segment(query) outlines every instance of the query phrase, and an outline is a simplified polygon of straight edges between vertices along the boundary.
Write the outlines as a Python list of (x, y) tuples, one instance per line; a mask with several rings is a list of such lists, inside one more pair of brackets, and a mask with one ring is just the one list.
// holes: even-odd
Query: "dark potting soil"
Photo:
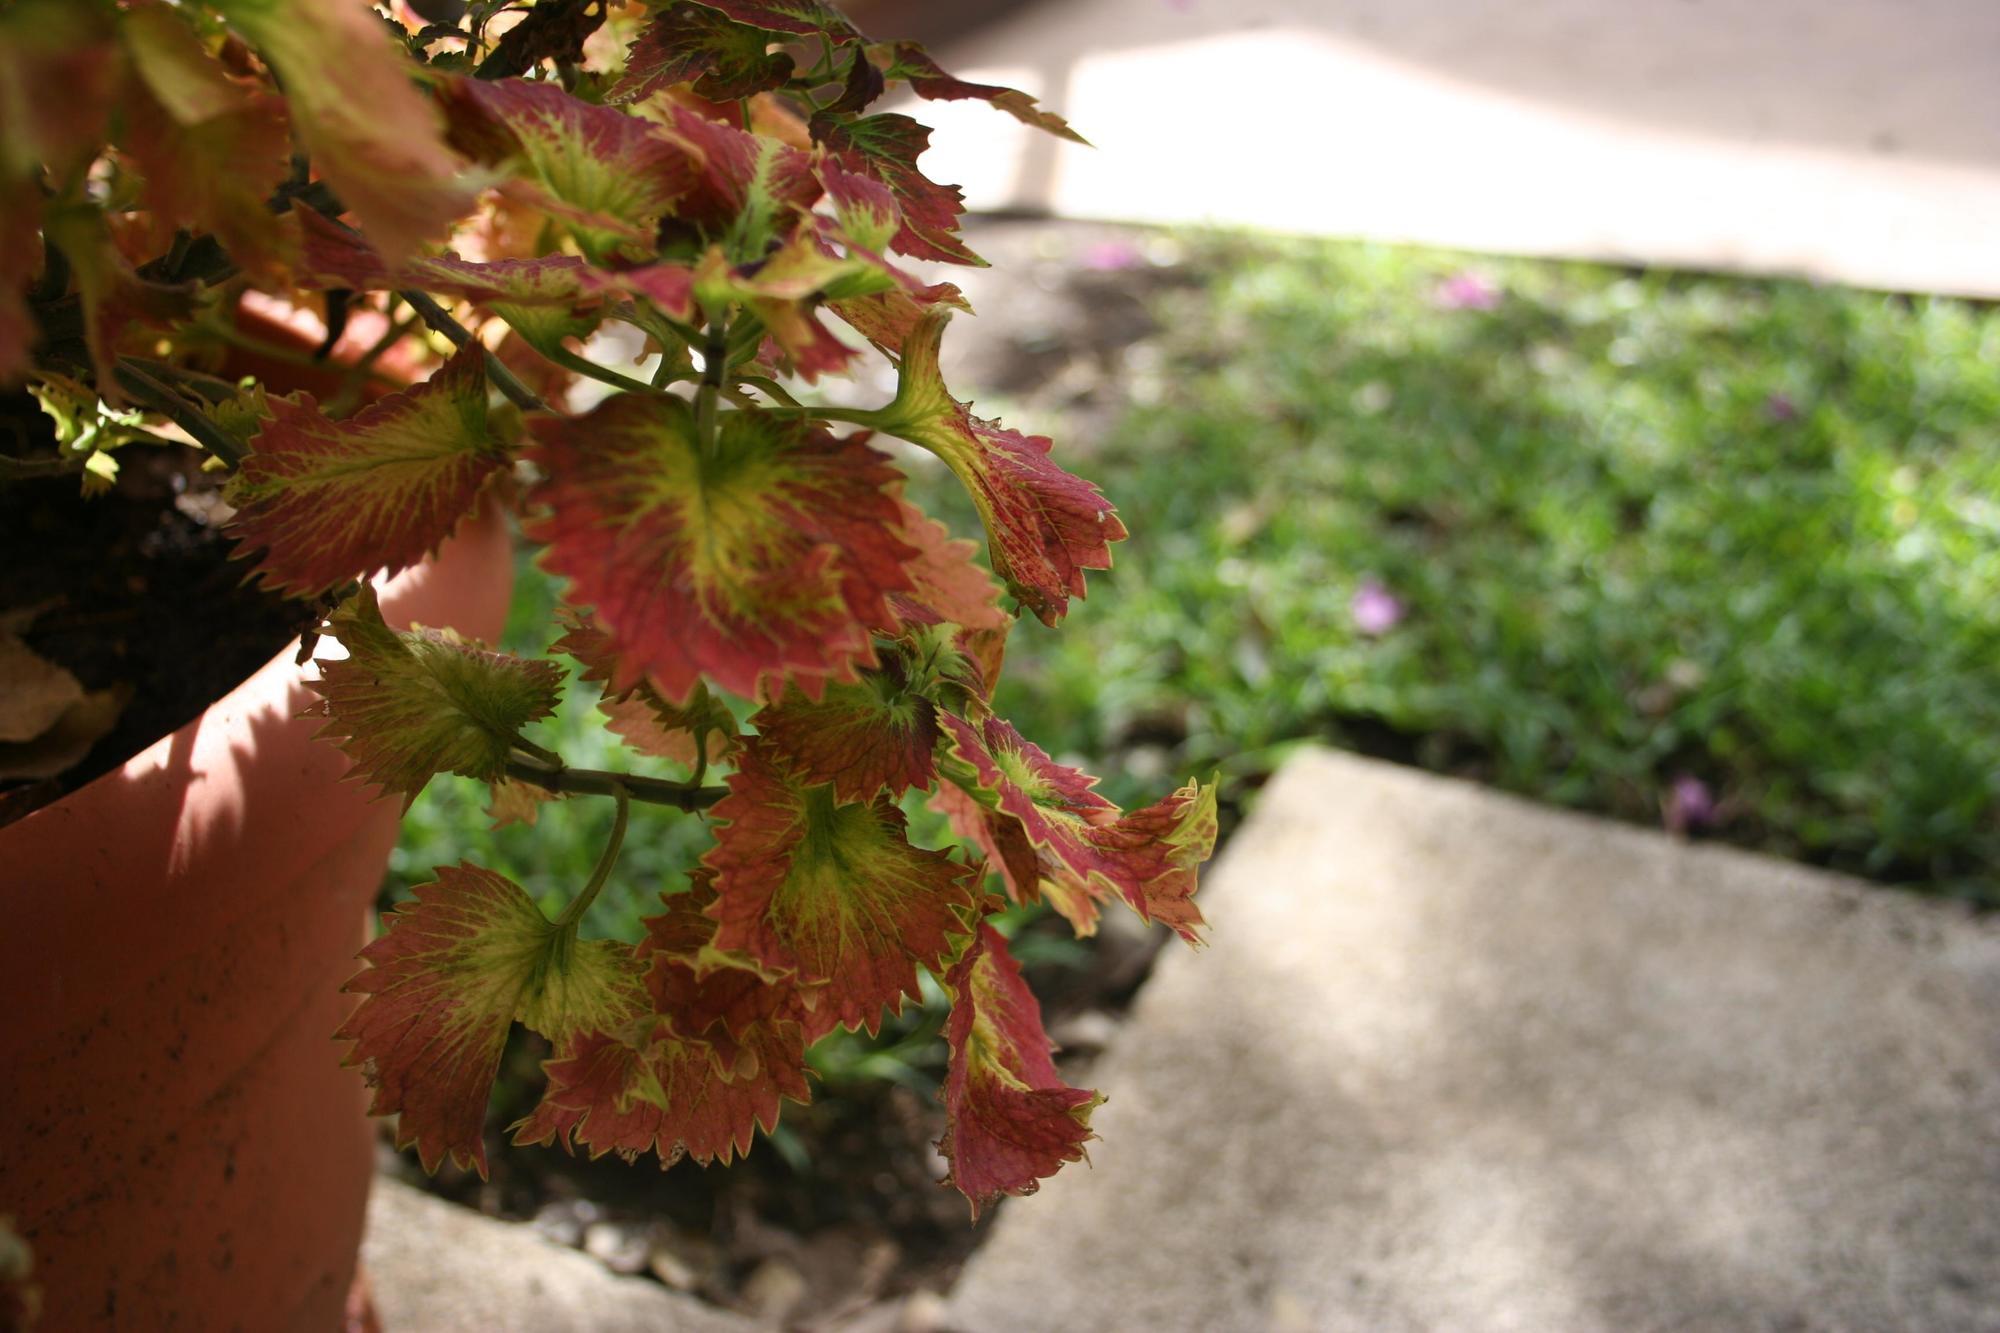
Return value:
[[(259, 668), (299, 632), (309, 613), (302, 605), (245, 585), (246, 566), (228, 558), (233, 542), (220, 531), (220, 478), (201, 472), (198, 451), (131, 445), (118, 451), (119, 475), (109, 493), (85, 499), (75, 475), (0, 484), (0, 619), (34, 611), (31, 622), (15, 631), (34, 653), (69, 670), (87, 690), (120, 689), (130, 693), (116, 723), (77, 764), (52, 780), (0, 780), (0, 824), (8, 823), (107, 772), (189, 721)], [(24, 458), (53, 452), (47, 420), (26, 393), (0, 394), (0, 448)]]

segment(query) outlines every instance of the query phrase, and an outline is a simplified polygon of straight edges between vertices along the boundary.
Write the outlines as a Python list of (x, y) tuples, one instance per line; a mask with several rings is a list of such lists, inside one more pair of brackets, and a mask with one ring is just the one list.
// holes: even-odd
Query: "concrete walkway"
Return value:
[[(1033, 135), (976, 103), (926, 104), (920, 114), (939, 129), (924, 168), (937, 180), (963, 182), (973, 206), (1107, 220), (1220, 223), (1511, 252), (1805, 275), (1880, 287), (2000, 296), (2000, 4), (1985, 0), (1153, 0), (1042, 0), (939, 50), (956, 73), (1019, 85), (1063, 113), (1098, 146), (1094, 152)], [(916, 23), (921, 13), (891, 4), (870, 26)]]
[(1661, 834), (1542, 808), (1462, 783), (1323, 751), (1293, 760), (1274, 781), (1203, 890), (1216, 941), (1204, 956), (1172, 950), (1141, 994), (1128, 1027), (1089, 1080), (1107, 1095), (1091, 1169), (1068, 1168), (1031, 1199), (1009, 1201), (952, 1299), (953, 1326), (974, 1333), (1056, 1330), (1448, 1330), (1639, 1333), (1645, 1330), (1995, 1330), (2000, 1312), (2000, 922), (1761, 857), (1679, 843)]

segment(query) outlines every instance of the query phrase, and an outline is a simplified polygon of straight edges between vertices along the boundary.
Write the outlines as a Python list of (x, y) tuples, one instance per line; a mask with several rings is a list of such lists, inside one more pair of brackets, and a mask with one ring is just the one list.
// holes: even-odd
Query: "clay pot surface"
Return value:
[[(361, 1234), (373, 1159), (362, 1081), (331, 1036), (356, 1002), (339, 989), (351, 975), (402, 809), (343, 777), (347, 758), (313, 735), (320, 722), (297, 715), (313, 700), (291, 646), (187, 726), (68, 797), (0, 830), (6, 920), (0, 938), (0, 1213), (13, 1213), (34, 1251), (50, 1329), (329, 1330), (339, 1328)], [(506, 619), (512, 560), (505, 522), (490, 510), (462, 526), (437, 559), (386, 584), (382, 605), (390, 621), (445, 625), (491, 640)]]

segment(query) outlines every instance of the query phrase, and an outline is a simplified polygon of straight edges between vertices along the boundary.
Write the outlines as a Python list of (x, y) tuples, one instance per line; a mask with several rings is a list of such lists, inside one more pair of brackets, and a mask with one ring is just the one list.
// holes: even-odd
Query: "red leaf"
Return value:
[(703, 863), (716, 872), (717, 948), (742, 952), (768, 971), (794, 973), (803, 983), (826, 986), (811, 1002), (840, 1025), (878, 1031), (883, 1008), (918, 995), (916, 966), (939, 967), (973, 902), (969, 868), (907, 844), (903, 813), (887, 799), (843, 805), (830, 786), (810, 786), (782, 771), (767, 743), (751, 742), (729, 782), (730, 795), (712, 809), (719, 836)]
[(1094, 1092), (1067, 1087), (1056, 1072), (1037, 1001), (1008, 953), (1005, 939), (983, 923), (972, 945), (945, 978), (954, 1003), (946, 1028), (951, 1063), (941, 1095), (949, 1125), (938, 1147), (952, 1165), (946, 1181), (968, 1197), (975, 1220), (982, 1207), (1001, 1195), (1027, 1195), (1065, 1163), (1083, 1159), (1091, 1112), (1103, 1099)]
[(926, 447), (943, 459), (967, 488), (986, 525), (993, 568), (1025, 606), (1052, 626), (1067, 612), (1069, 598), (1085, 594), (1085, 571), (1110, 568), (1109, 544), (1127, 536), (1127, 530), (1095, 486), (1063, 470), (1049, 458), (1051, 443), (1046, 437), (1027, 436), (972, 416), (967, 405), (951, 398), (939, 374), (938, 355), (949, 312), (935, 308), (925, 314), (904, 347), (896, 399), (880, 413), (879, 428)]
[(790, 55), (769, 51), (770, 37), (765, 30), (734, 22), (712, 8), (683, 0), (656, 16), (629, 48), (625, 71), (607, 98), (616, 104), (641, 100), (668, 86), (692, 82), (695, 94), (713, 101), (737, 101), (784, 85), (795, 69)]
[(614, 396), (585, 417), (539, 421), (536, 459), (548, 476), (533, 497), (547, 511), (530, 525), (530, 536), (546, 544), (545, 566), (572, 580), (571, 600), (592, 607), (615, 648), (611, 687), (621, 692), (648, 678), (666, 701), (686, 704), (705, 673), (724, 689), (758, 698), (789, 677), (810, 692), (873, 662), (872, 630), (894, 626), (887, 596), (911, 587), (902, 563), (916, 553), (894, 536), (896, 474), (874, 450), (756, 412), (723, 412), (713, 453), (703, 457), (692, 412), (680, 398), (629, 394)]
[(240, 509), (231, 527), (245, 553), (263, 550), (256, 573), (268, 585), (299, 596), (312, 596), (376, 570), (398, 571), (434, 552), (475, 505), (481, 488), (508, 460), (487, 427), (485, 379), (480, 347), (474, 342), (459, 351), (426, 382), (383, 398), (342, 422), (325, 417), (309, 397), (268, 399), (271, 414), (230, 486), (230, 501)]
[(1002, 86), (973, 83), (955, 78), (938, 66), (921, 45), (911, 41), (869, 47), (869, 55), (889, 79), (904, 79), (919, 97), (929, 100), (983, 100), (1032, 127), (1087, 146), (1088, 142), (1073, 130), (1062, 117), (1037, 107), (1035, 98), (1020, 91)]
[(681, 892), (661, 894), (664, 912), (642, 920), (643, 937), (637, 948), (642, 960), (661, 955), (692, 963), (697, 956), (712, 946), (717, 926), (707, 910), (715, 900), (712, 871), (697, 865), (689, 872), (689, 887)]
[(578, 941), (572, 929), (549, 923), (518, 886), (489, 870), (464, 865), (437, 868), (438, 879), (386, 918), (386, 932), (361, 954), (369, 964), (345, 989), (367, 997), (335, 1036), (355, 1044), (349, 1063), (360, 1065), (374, 1093), (371, 1114), (398, 1113), (397, 1147), (415, 1145), (426, 1170), (434, 1171), (445, 1156), (487, 1173), (482, 1133), (488, 1096), (508, 1030), (516, 1019), (557, 1041), (628, 1022), (643, 1010), (643, 995), (629, 948), (611, 941)]
[(892, 249), (915, 258), (984, 266), (984, 262), (956, 236), (964, 197), (958, 187), (940, 185), (923, 176), (915, 161), (927, 148), (931, 130), (905, 115), (889, 113), (842, 123), (825, 116), (816, 116), (811, 124), (813, 138), (824, 146), (840, 167), (881, 183), (893, 194), (901, 215), (901, 226), (889, 244)]

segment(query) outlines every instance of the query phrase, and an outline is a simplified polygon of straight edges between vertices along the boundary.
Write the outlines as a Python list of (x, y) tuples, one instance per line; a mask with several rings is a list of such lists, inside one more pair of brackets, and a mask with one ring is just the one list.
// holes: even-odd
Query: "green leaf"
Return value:
[(553, 713), (563, 672), (555, 664), (490, 652), (441, 630), (394, 631), (383, 621), (373, 586), (364, 585), (329, 619), (329, 631), (349, 653), (345, 659), (321, 662), (321, 678), (312, 685), (325, 701), (318, 711), (329, 719), (318, 735), (335, 740), (354, 762), (354, 775), (412, 800), (435, 773), (450, 772), (492, 783), (502, 780), (515, 736), (523, 726)]

